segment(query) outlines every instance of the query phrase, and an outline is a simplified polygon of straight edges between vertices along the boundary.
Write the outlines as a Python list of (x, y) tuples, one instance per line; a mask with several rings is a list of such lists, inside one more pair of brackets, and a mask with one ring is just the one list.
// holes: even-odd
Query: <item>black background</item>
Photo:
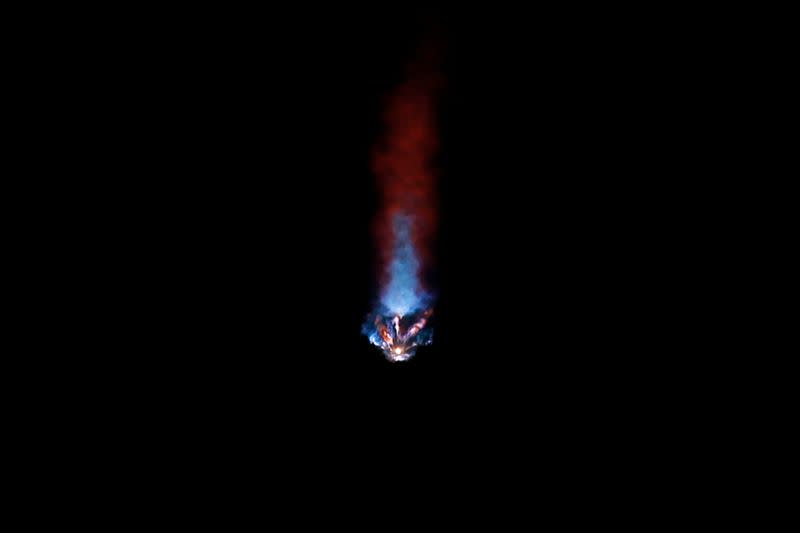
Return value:
[[(644, 434), (661, 412), (679, 401), (692, 369), (673, 332), (696, 327), (673, 312), (686, 264), (672, 255), (671, 231), (681, 224), (684, 164), (702, 121), (687, 132), (684, 103), (696, 86), (676, 73), (675, 38), (657, 16), (643, 14), (634, 26), (614, 12), (561, 12), (503, 13), (324, 8), (310, 13), (144, 13), (108, 26), (85, 42), (87, 56), (75, 60), (97, 80), (83, 94), (101, 111), (90, 123), (95, 170), (108, 177), (96, 202), (104, 214), (88, 222), (103, 232), (103, 259), (95, 269), (107, 281), (98, 344), (110, 355), (93, 368), (112, 391), (125, 389), (125, 411), (171, 432), (210, 427), (263, 440), (265, 427), (292, 427), (316, 434), (303, 445), (332, 444), (356, 431), (372, 434), (369, 448), (388, 451), (416, 449), (430, 435), (458, 434), (450, 444), (481, 435), (506, 435), (510, 446), (531, 432), (555, 448), (616, 429)], [(370, 224), (377, 207), (368, 157), (381, 131), (381, 99), (403, 80), (403, 68), (426, 33), (441, 39), (447, 84), (441, 98), (439, 176), (441, 197), (435, 342), (405, 364), (391, 364), (359, 333), (376, 291)]]
[[(561, 7), (418, 9), (406, 4), (379, 7), (192, 8), (41, 8), (9, 53), (28, 70), (16, 81), (29, 88), (28, 101), (8, 99), (27, 118), (15, 141), (38, 140), (22, 155), (33, 204), (11, 229), (40, 228), (42, 237), (27, 239), (33, 284), (21, 284), (28, 301), (17, 317), (46, 315), (26, 340), (33, 383), (12, 399), (12, 412), (25, 418), (34, 461), (22, 461), (29, 482), (104, 510), (121, 501), (192, 509), (184, 516), (205, 516), (222, 492), (243, 506), (273, 509), (300, 503), (292, 519), (367, 516), (379, 503), (392, 507), (381, 523), (405, 517), (407, 510), (435, 507), (456, 518), (490, 513), (493, 525), (513, 507), (538, 520), (540, 508), (555, 508), (560, 518), (646, 508), (647, 502), (708, 501), (708, 479), (732, 480), (742, 473), (723, 452), (744, 439), (707, 440), (729, 416), (735, 427), (754, 404), (733, 405), (725, 386), (755, 398), (757, 391), (725, 373), (736, 363), (718, 340), (741, 337), (717, 310), (739, 300), (739, 281), (726, 263), (709, 261), (728, 237), (738, 246), (739, 233), (715, 208), (758, 215), (727, 193), (751, 188), (730, 179), (746, 157), (733, 142), (743, 127), (737, 95), (728, 89), (750, 75), (738, 65), (752, 51), (746, 39), (738, 50), (721, 33), (743, 33), (720, 12)], [(376, 294), (370, 225), (377, 210), (369, 153), (382, 132), (382, 100), (403, 78), (404, 66), (425, 34), (441, 39), (446, 86), (440, 104), (440, 219), (434, 344), (405, 364), (390, 364), (359, 332)], [(104, 498), (86, 498), (75, 488), (82, 482), (95, 486)], [(36, 464), (55, 484), (26, 470)], [(715, 83), (719, 70), (735, 74)], [(114, 490), (122, 483), (133, 498)]]

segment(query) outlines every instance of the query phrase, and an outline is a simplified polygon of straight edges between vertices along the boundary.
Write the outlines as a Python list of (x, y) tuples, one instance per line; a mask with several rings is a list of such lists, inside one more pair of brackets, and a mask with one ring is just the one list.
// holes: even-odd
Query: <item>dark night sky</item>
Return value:
[[(23, 170), (38, 205), (10, 226), (42, 223), (47, 239), (28, 244), (47, 253), (24, 292), (40, 283), (56, 293), (28, 299), (63, 328), (37, 327), (28, 349), (35, 385), (12, 395), (11, 414), (28, 421), (11, 439), (35, 450), (32, 459), (14, 454), (29, 484), (14, 491), (59, 520), (68, 517), (38, 495), (77, 495), (70, 511), (91, 515), (112, 508), (79, 485), (133, 508), (115, 515), (125, 520), (148, 507), (175, 509), (181, 521), (219, 508), (220, 492), (270, 521), (287, 500), (293, 521), (348, 515), (385, 526), (423, 507), (443, 510), (448, 519), (489, 512), (493, 529), (512, 506), (538, 522), (539, 507), (562, 509), (563, 517), (603, 518), (572, 495), (582, 490), (592, 502), (608, 497), (626, 514), (644, 500), (706, 506), (710, 486), (694, 481), (716, 460), (728, 480), (740, 475), (738, 464), (701, 440), (725, 411), (740, 415), (712, 385), (744, 383), (723, 375), (730, 361), (708, 329), (724, 268), (705, 264), (729, 224), (708, 206), (741, 206), (722, 197), (728, 183), (718, 161), (739, 162), (726, 138), (714, 145), (715, 134), (740, 120), (720, 84), (709, 83), (728, 42), (704, 39), (706, 28), (724, 26), (737, 34), (743, 26), (693, 12), (574, 7), (416, 9), (403, 2), (353, 8), (295, 3), (295, 7), (120, 8), (115, 12), (72, 6), (39, 8), (33, 21), (40, 33), (46, 17), (57, 28), (46, 42), (31, 31), (10, 50), (41, 47), (41, 60), (24, 62), (40, 76), (16, 80), (31, 85), (32, 106), (10, 99), (8, 105), (31, 115), (26, 126), (54, 144), (31, 154)], [(440, 103), (439, 201), (434, 342), (406, 363), (391, 364), (359, 332), (376, 295), (374, 246), (370, 229), (378, 205), (369, 154), (381, 134), (382, 101), (403, 79), (403, 68), (426, 31), (440, 38), (446, 84)], [(645, 488), (671, 478), (680, 486), (662, 499)], [(59, 206), (52, 221), (39, 222), (39, 198)], [(739, 295), (735, 279), (723, 287), (723, 305)], [(484, 505), (494, 495), (503, 503), (499, 512)], [(41, 415), (24, 413), (25, 404), (38, 402)], [(39, 337), (57, 345), (37, 353)], [(634, 496), (612, 490), (618, 482)]]
[[(681, 144), (670, 128), (680, 121), (680, 83), (673, 79), (653, 22), (634, 29), (588, 14), (542, 12), (516, 17), (483, 14), (351, 13), (330, 9), (316, 17), (286, 13), (270, 18), (266, 28), (257, 18), (199, 16), (196, 22), (179, 18), (149, 32), (146, 45), (126, 45), (106, 59), (113, 72), (98, 95), (114, 104), (109, 120), (130, 123), (125, 143), (111, 142), (106, 153), (122, 171), (125, 194), (112, 209), (129, 207), (135, 215), (117, 240), (136, 243), (121, 259), (131, 271), (130, 351), (121, 374), (146, 382), (158, 404), (194, 397), (196, 417), (221, 404), (228, 415), (244, 419), (264, 410), (283, 418), (291, 405), (318, 423), (354, 411), (371, 420), (468, 420), (477, 415), (487, 420), (532, 404), (537, 417), (584, 416), (594, 410), (641, 415), (642, 403), (628, 401), (664, 384), (671, 346), (657, 303), (676, 281), (663, 273), (673, 259), (661, 251), (671, 187), (676, 187), (672, 154)], [(441, 106), (439, 284), (435, 342), (406, 364), (388, 364), (358, 331), (375, 293), (370, 223), (377, 207), (368, 154), (380, 131), (381, 98), (401, 80), (403, 67), (426, 27), (442, 36), (447, 84)], [(663, 401), (652, 394), (647, 410)]]

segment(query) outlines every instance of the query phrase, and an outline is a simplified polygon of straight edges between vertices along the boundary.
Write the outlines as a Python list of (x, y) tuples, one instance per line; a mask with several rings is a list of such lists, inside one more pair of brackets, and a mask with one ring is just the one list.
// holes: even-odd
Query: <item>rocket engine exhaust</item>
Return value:
[(386, 358), (392, 362), (405, 361), (412, 357), (416, 352), (417, 347), (432, 343), (432, 328), (425, 329), (427, 321), (431, 314), (433, 309), (427, 309), (413, 316), (403, 317), (396, 315), (392, 317), (382, 315), (378, 313), (373, 314), (365, 325), (365, 329), (371, 343), (382, 349)]
[(408, 70), (407, 79), (388, 98), (384, 113), (385, 134), (373, 151), (372, 164), (380, 195), (380, 205), (375, 225), (375, 234), (379, 251), (380, 281), (379, 300), (365, 322), (362, 331), (374, 345), (380, 348), (389, 361), (405, 361), (412, 357), (418, 346), (432, 343), (432, 330), (429, 323), (433, 310), (435, 291), (423, 281), (432, 265), (432, 243), (437, 221), (435, 175), (431, 163), (438, 147), (435, 114), (436, 97), (442, 81), (437, 69), (437, 48), (426, 45)]

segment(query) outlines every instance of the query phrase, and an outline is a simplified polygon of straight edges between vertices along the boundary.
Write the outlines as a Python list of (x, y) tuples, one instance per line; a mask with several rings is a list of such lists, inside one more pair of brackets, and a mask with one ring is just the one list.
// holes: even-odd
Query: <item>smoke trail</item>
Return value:
[(383, 307), (392, 313), (402, 316), (418, 311), (421, 307), (425, 307), (430, 300), (430, 296), (422, 289), (419, 277), (420, 263), (413, 242), (412, 219), (407, 215), (399, 214), (394, 216), (392, 237), (394, 244), (392, 251), (392, 256), (388, 269), (388, 282), (382, 291), (381, 300)]
[(381, 281), (379, 306), (369, 317), (363, 331), (392, 361), (409, 359), (418, 345), (430, 343), (431, 329), (422, 332), (432, 311), (433, 291), (423, 281), (432, 261), (432, 240), (436, 227), (435, 174), (432, 167), (432, 160), (438, 147), (435, 114), (435, 103), (441, 80), (436, 68), (436, 48), (427, 46), (408, 70), (407, 80), (390, 95), (384, 112), (385, 134), (373, 152), (372, 167), (377, 178), (381, 204), (376, 224), (376, 237), (380, 248)]

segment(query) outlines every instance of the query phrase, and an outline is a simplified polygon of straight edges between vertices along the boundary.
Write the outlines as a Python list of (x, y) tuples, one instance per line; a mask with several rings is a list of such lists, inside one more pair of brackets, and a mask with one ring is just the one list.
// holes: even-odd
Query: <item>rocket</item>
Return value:
[(371, 323), (365, 324), (365, 329), (369, 330), (368, 336), (371, 343), (382, 350), (387, 360), (394, 362), (405, 361), (409, 359), (416, 353), (417, 347), (432, 344), (433, 329), (425, 328), (432, 314), (432, 309), (428, 309), (421, 312), (406, 316), (385, 316), (375, 313)]
[(438, 52), (431, 42), (420, 48), (419, 56), (409, 66), (406, 80), (387, 96), (383, 117), (385, 132), (375, 145), (372, 155), (372, 169), (375, 174), (380, 201), (374, 228), (378, 245), (379, 293), (373, 312), (368, 315), (362, 330), (372, 344), (380, 348), (388, 360), (393, 362), (406, 361), (414, 355), (418, 347), (432, 343), (432, 331), (430, 323), (436, 291), (427, 283), (433, 260), (433, 245), (438, 215), (436, 196), (436, 171), (433, 163), (439, 145), (436, 124), (436, 102), (442, 80), (437, 68)]

